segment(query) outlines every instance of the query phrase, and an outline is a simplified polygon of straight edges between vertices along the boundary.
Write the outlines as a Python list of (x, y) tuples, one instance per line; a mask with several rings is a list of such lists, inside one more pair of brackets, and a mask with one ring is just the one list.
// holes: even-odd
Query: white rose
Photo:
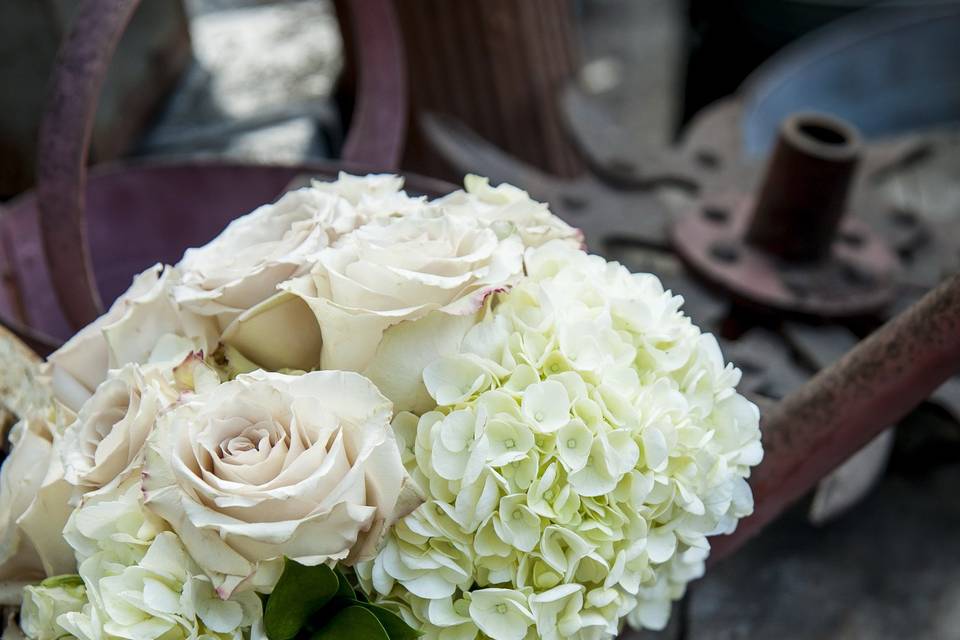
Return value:
[[(73, 556), (62, 537), (61, 531), (70, 511), (67, 501), (70, 487), (62, 480), (62, 470), (54, 445), (54, 432), (47, 420), (36, 417), (19, 421), (11, 431), (10, 438), (13, 448), (0, 470), (0, 580), (15, 585), (25, 585), (51, 575), (70, 573), (75, 567)], [(18, 604), (14, 601), (3, 604)]]
[(46, 579), (38, 585), (25, 588), (20, 618), (21, 628), (28, 638), (35, 640), (57, 640), (68, 634), (57, 622), (59, 616), (71, 612), (78, 612), (82, 610), (87, 601), (85, 589), (81, 578), (76, 575), (64, 575)]
[(178, 392), (156, 368), (141, 369), (139, 365), (129, 364), (116, 371), (98, 387), (92, 397), (81, 408), (75, 421), (65, 429), (61, 451), (65, 478), (70, 484), (80, 487), (85, 491), (105, 486), (126, 471), (141, 458), (141, 451), (160, 411), (177, 400)]
[(230, 223), (220, 235), (203, 247), (188, 249), (177, 267), (183, 272), (182, 280), (174, 290), (177, 302), (196, 313), (218, 317), (223, 327), (241, 312), (273, 295), (278, 284), (309, 269), (320, 251), (341, 235), (355, 229), (359, 219), (349, 202), (319, 189), (304, 188), (286, 193), (275, 203), (262, 206)]
[(283, 555), (309, 566), (335, 559), (351, 562), (372, 557), (386, 527), (421, 503), (403, 466), (390, 424), (391, 405), (366, 378), (350, 372), (324, 371), (295, 376), (257, 371), (197, 395), (161, 417), (148, 443), (143, 480), (146, 506), (170, 523), (224, 598), (241, 586), (270, 589), (278, 576)]
[(217, 343), (217, 330), (214, 321), (183, 311), (170, 297), (171, 290), (179, 277), (175, 270), (158, 264), (138, 275), (131, 286), (111, 307), (108, 312), (83, 329), (48, 358), (47, 374), (50, 378), (56, 399), (76, 412), (105, 378), (109, 369), (118, 368), (128, 363), (147, 363), (159, 345), (166, 347), (170, 343), (160, 338), (180, 336), (189, 344), (185, 350), (197, 349), (208, 353)]
[(283, 331), (286, 309), (308, 307), (316, 317), (311, 344), (322, 343), (320, 362), (304, 367), (363, 371), (371, 364), (386, 330), (397, 324), (422, 318), (435, 311), (450, 316), (469, 316), (478, 310), (489, 293), (508, 286), (522, 275), (522, 244), (515, 234), (500, 239), (494, 231), (472, 220), (426, 215), (413, 217), (377, 220), (353, 232), (334, 247), (320, 254), (317, 267), (308, 275), (282, 285), (286, 292), (243, 315), (224, 334), (224, 339), (257, 363), (272, 369), (290, 367), (303, 351), (281, 352), (264, 340), (272, 334)]
[(562, 240), (574, 249), (583, 245), (582, 231), (571, 226), (550, 212), (547, 204), (538, 202), (530, 198), (527, 192), (506, 183), (491, 188), (488, 178), (468, 174), (464, 180), (465, 190), (456, 191), (433, 202), (445, 215), (474, 219), (494, 228), (511, 226), (517, 229), (526, 247), (536, 247), (553, 240)]

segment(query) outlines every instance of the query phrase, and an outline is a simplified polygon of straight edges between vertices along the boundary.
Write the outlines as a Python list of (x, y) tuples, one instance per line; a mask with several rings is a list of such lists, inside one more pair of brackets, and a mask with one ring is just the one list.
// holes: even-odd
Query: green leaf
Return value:
[(388, 634), (375, 615), (361, 606), (353, 605), (345, 608), (336, 614), (330, 621), (311, 636), (311, 640), (342, 640), (346, 639), (355, 640), (390, 640)]
[(386, 631), (391, 640), (414, 640), (422, 636), (423, 633), (410, 627), (399, 615), (383, 607), (366, 602), (354, 601), (355, 606), (360, 606), (373, 614), (378, 620)]
[(308, 620), (333, 598), (339, 588), (339, 579), (332, 569), (325, 565), (309, 567), (286, 558), (284, 568), (280, 579), (268, 599), (264, 614), (264, 625), (266, 634), (269, 640), (292, 640), (300, 631)]
[(338, 567), (334, 570), (339, 583), (338, 590), (335, 597), (348, 599), (352, 600), (356, 598), (356, 595), (348, 580)]

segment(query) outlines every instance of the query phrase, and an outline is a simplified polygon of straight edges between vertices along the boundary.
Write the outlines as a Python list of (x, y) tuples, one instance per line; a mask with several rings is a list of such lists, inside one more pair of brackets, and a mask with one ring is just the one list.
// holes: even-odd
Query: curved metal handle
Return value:
[(398, 19), (392, 0), (351, 0), (349, 6), (357, 59), (358, 82), (356, 100), (350, 127), (342, 152), (342, 160), (382, 171), (394, 171), (399, 169), (406, 139), (409, 103), (407, 97), (408, 86), (405, 51)]
[(85, 202), (86, 166), (95, 113), (110, 60), (139, 0), (84, 0), (79, 4), (74, 22), (57, 56), (47, 108), (40, 126), (38, 171), (37, 202), (43, 247), (55, 291), (68, 321), (76, 328), (86, 325), (100, 315), (102, 308), (92, 268), (84, 218)]
[[(93, 270), (85, 222), (86, 166), (95, 113), (109, 64), (117, 45), (140, 0), (81, 0), (73, 24), (57, 56), (47, 108), (40, 126), (37, 199), (43, 247), (55, 292), (67, 319), (76, 330), (90, 323), (103, 312)], [(398, 23), (391, 0), (350, 0), (349, 7), (357, 45), (359, 80), (355, 111), (343, 151), (343, 160), (381, 170), (397, 170), (406, 136), (407, 114), (407, 91), (404, 49)]]

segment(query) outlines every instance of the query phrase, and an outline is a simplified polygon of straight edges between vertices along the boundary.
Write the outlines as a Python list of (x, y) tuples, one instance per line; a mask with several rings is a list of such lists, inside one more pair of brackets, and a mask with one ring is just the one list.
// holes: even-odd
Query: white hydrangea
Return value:
[(364, 223), (380, 218), (393, 217), (401, 217), (418, 213), (423, 209), (426, 203), (426, 197), (411, 197), (403, 190), (404, 177), (392, 174), (370, 174), (362, 176), (353, 175), (340, 171), (336, 181), (312, 180), (311, 187), (317, 191), (335, 195), (347, 201), (354, 209)]
[(261, 615), (261, 603), (252, 591), (223, 601), (174, 533), (168, 530), (165, 523), (145, 509), (141, 503), (139, 475), (134, 476), (108, 489), (88, 494), (68, 522), (64, 535), (75, 551), (86, 594), (86, 603), (56, 616), (56, 626), (80, 640), (179, 640), (192, 639), (241, 640)]
[(69, 634), (57, 621), (61, 615), (71, 612), (80, 612), (87, 601), (86, 594), (82, 579), (75, 575), (64, 575), (47, 578), (38, 585), (25, 587), (20, 616), (21, 629), (27, 637), (36, 640), (57, 640)]
[(745, 479), (762, 457), (757, 408), (734, 391), (741, 373), (724, 362), (714, 337), (700, 332), (680, 311), (682, 299), (664, 291), (658, 279), (570, 248), (566, 243), (552, 242), (525, 254), (526, 279), (492, 300), (481, 322), (465, 337), (458, 355), (437, 360), (424, 371), (424, 383), (439, 407), (420, 416), (401, 412), (394, 422), (408, 470), (432, 499), (397, 525), (376, 560), (357, 568), (364, 588), (378, 600), (395, 605), (405, 618), (432, 638), (572, 638), (613, 637), (625, 616), (634, 627), (663, 628), (673, 599), (679, 598), (690, 580), (702, 574), (709, 549), (708, 536), (732, 531), (738, 519), (752, 512), (752, 496)]
[(518, 231), (525, 246), (536, 247), (553, 240), (563, 240), (572, 247), (580, 247), (583, 242), (582, 232), (572, 227), (550, 212), (547, 204), (533, 200), (527, 192), (515, 186), (505, 183), (492, 188), (488, 178), (470, 174), (464, 178), (464, 189), (453, 192), (432, 202), (444, 215), (475, 219), (496, 229), (510, 228)]

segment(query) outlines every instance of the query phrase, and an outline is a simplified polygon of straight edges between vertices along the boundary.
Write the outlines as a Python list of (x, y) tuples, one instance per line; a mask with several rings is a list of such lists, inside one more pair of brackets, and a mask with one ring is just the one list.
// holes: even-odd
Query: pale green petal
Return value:
[(557, 431), (569, 422), (569, 397), (563, 384), (555, 381), (548, 381), (531, 385), (525, 390), (522, 403), (522, 408), (525, 416), (540, 432), (549, 433)]
[(540, 539), (540, 519), (535, 512), (526, 505), (526, 496), (522, 494), (515, 494), (501, 498), (498, 511), (499, 518), (494, 520), (494, 526), (499, 537), (505, 542), (524, 552), (532, 551)]
[(535, 621), (523, 595), (516, 591), (507, 589), (492, 588), (472, 591), (469, 611), (472, 619), (482, 631), (495, 640), (520, 640), (525, 637), (527, 630)]
[(579, 471), (586, 465), (593, 443), (593, 435), (590, 429), (579, 419), (573, 419), (557, 432), (557, 453), (565, 468), (571, 472)]
[(485, 368), (475, 359), (464, 357), (443, 357), (426, 366), (423, 372), (423, 380), (430, 395), (440, 406), (452, 406), (465, 401), (490, 386), (492, 382), (492, 376), (489, 369)]

